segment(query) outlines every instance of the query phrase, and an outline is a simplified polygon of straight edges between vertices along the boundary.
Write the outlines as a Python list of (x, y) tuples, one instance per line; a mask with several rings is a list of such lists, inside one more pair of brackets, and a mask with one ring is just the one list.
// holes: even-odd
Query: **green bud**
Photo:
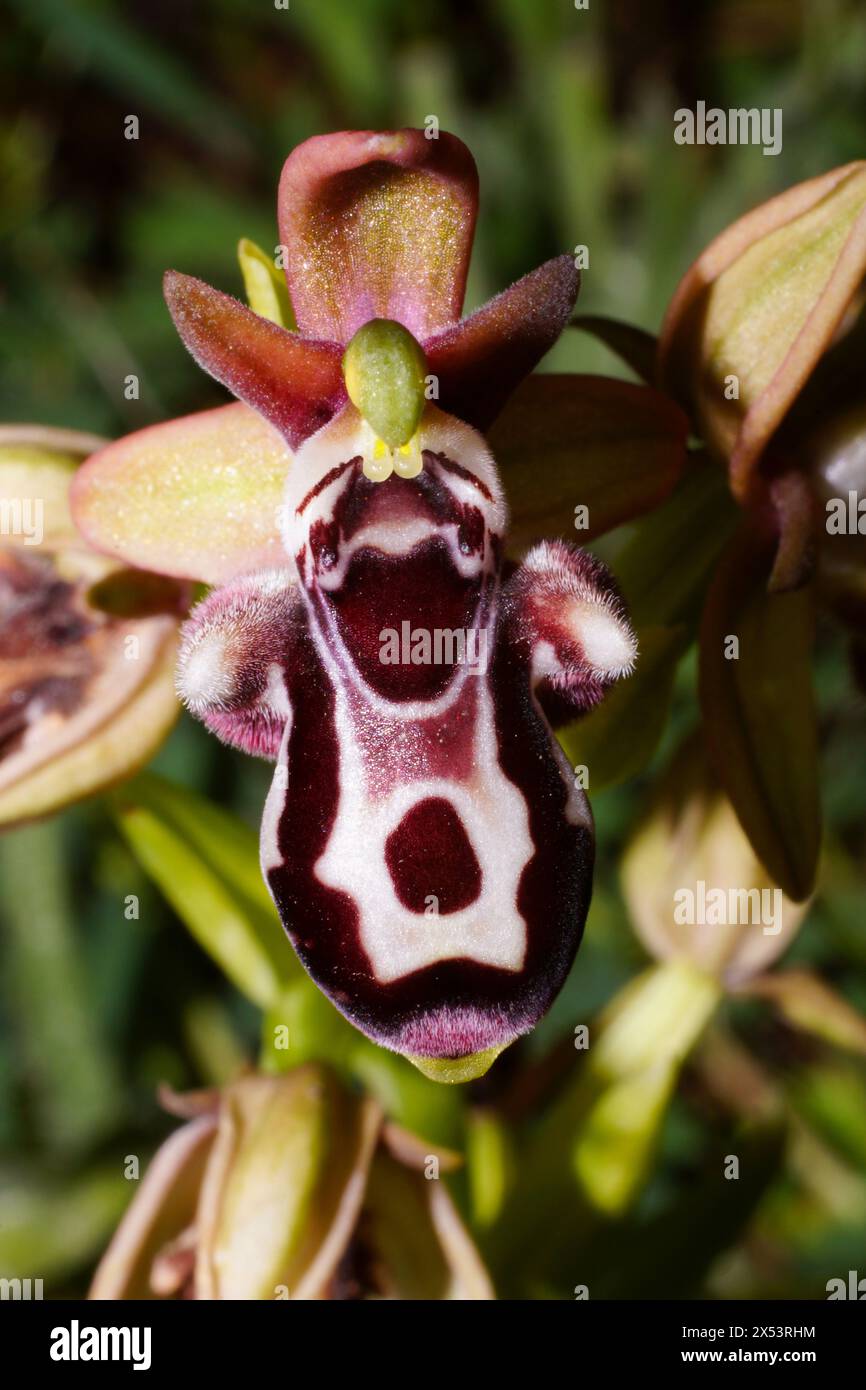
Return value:
[(381, 1123), (379, 1108), (345, 1090), (325, 1068), (310, 1064), (278, 1077), (247, 1074), (222, 1092), (218, 1133), (201, 1192), (195, 1289), (199, 1298), (252, 1300), (290, 1297), (301, 1300), (320, 1295), (323, 1275), (350, 1240)]
[(417, 429), (424, 407), (426, 360), (421, 347), (409, 331), (396, 321), (374, 318), (357, 331), (346, 349), (343, 360), (343, 372), (349, 398), (380, 439), (392, 449), (408, 444)]

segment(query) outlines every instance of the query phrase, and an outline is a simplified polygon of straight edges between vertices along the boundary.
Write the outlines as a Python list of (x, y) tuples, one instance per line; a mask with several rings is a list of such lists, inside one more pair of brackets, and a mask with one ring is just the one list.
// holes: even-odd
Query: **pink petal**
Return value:
[(569, 321), (581, 280), (571, 257), (564, 254), (538, 267), (463, 321), (455, 324), (424, 344), (430, 370), (439, 380), (440, 404), (443, 409), (484, 430), (495, 418), (512, 392), (554, 344)]
[(459, 139), (445, 132), (429, 140), (424, 131), (407, 129), (394, 132), (345, 132), (314, 137), (295, 149), (286, 161), (281, 178), (278, 203), (280, 236), (288, 251), (287, 281), (299, 328), (307, 336), (347, 343), (358, 328), (373, 317), (397, 319), (421, 341), (457, 318), (461, 311), (477, 207), (478, 179), (473, 157)]
[(169, 270), (164, 277), (164, 295), (181, 339), (199, 365), (279, 429), (293, 449), (328, 420), (345, 398), (339, 347), (335, 343), (307, 341), (256, 314), (239, 301), (190, 276)]
[(76, 473), (71, 488), (72, 515), (79, 529), (93, 547), (144, 569), (221, 584), (242, 571), (278, 566), (286, 561), (278, 533), (278, 513), (292, 456), (278, 432), (247, 406), (237, 403), (144, 429), (108, 445), (89, 458)]

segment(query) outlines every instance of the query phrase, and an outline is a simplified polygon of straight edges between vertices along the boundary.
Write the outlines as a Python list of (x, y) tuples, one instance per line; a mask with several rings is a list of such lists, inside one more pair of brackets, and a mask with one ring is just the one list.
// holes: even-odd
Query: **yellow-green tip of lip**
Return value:
[(398, 448), (409, 443), (416, 431), (424, 408), (426, 361), (422, 348), (410, 332), (398, 322), (384, 319), (373, 319), (358, 329), (346, 349), (343, 359), (343, 374), (349, 398), (380, 439), (391, 448)]
[(408, 1056), (407, 1059), (424, 1075), (430, 1079), (443, 1084), (459, 1084), (478, 1079), (485, 1075), (507, 1044), (501, 1044), (476, 1053), (457, 1058), (436, 1058), (420, 1056)]

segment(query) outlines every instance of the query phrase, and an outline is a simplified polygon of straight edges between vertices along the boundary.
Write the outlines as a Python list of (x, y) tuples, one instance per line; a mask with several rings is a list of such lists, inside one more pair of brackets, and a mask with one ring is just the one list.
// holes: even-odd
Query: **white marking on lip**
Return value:
[(291, 714), (291, 708), (286, 686), (284, 673), (278, 663), (271, 663), (268, 668), (266, 684), (259, 703), (285, 718), (289, 718)]
[[(517, 909), (518, 884), (524, 868), (534, 852), (525, 799), (499, 766), (491, 695), (486, 688), (479, 693), (472, 778), (464, 783), (451, 779), (407, 779), (383, 799), (371, 794), (343, 690), (338, 689), (336, 719), (340, 750), (340, 790), (336, 817), (327, 846), (314, 867), (321, 883), (350, 895), (359, 913), (359, 937), (377, 980), (385, 984), (443, 960), (464, 958), (513, 972), (523, 968), (527, 945), (526, 921)], [(473, 903), (457, 912), (427, 916), (408, 909), (398, 900), (385, 858), (385, 842), (411, 808), (429, 797), (441, 798), (454, 805), (482, 871), (480, 894)]]
[(458, 539), (459, 526), (455, 523), (432, 524), (430, 520), (418, 519), (411, 522), (392, 523), (384, 522), (359, 530), (350, 539), (341, 541), (338, 563), (331, 569), (317, 575), (317, 583), (322, 591), (339, 590), (345, 581), (348, 569), (355, 554), (365, 548), (374, 550), (388, 556), (408, 556), (417, 544), (439, 537), (444, 541), (449, 551), (449, 557), (456, 571), (464, 578), (475, 578), (485, 569), (493, 569), (478, 552), (462, 553)]
[[(527, 947), (527, 925), (517, 906), (520, 878), (535, 849), (529, 830), (528, 806), (520, 789), (501, 771), (490, 679), (459, 670), (449, 688), (439, 699), (400, 703), (379, 697), (360, 679), (337, 632), (332, 611), (322, 616), (309, 591), (304, 592), (312, 637), (335, 696), (335, 727), (339, 750), (339, 771), (334, 824), (314, 871), (320, 883), (347, 894), (358, 909), (360, 942), (376, 979), (385, 984), (442, 960), (466, 958), (516, 973), (523, 968)], [(334, 567), (315, 577), (307, 542), (312, 524), (333, 521), (339, 495), (353, 480), (352, 470), (346, 470), (312, 499), (302, 518), (296, 515), (297, 503), (309, 492), (312, 479), (325, 477), (337, 460), (358, 456), (357, 416), (348, 408), (303, 445), (290, 469), (284, 512), (284, 541), (290, 556), (305, 550), (304, 589), (317, 583), (323, 595), (342, 584), (353, 554), (363, 545), (388, 554), (406, 554), (421, 541), (439, 535), (445, 540), (455, 570), (466, 577), (495, 572), (496, 558), (490, 539), (504, 535), (507, 514), (496, 469), (483, 438), (475, 430), (429, 406), (421, 423), (420, 448), (458, 462), (488, 489), (489, 499), (471, 479), (442, 467), (433, 459), (430, 466), (455, 498), (469, 502), (482, 513), (486, 542), (483, 554), (461, 552), (457, 524), (412, 516), (377, 521), (372, 515), (350, 541), (342, 540)], [(480, 866), (482, 877), (478, 899), (461, 911), (429, 917), (409, 910), (398, 900), (385, 858), (386, 840), (412, 807), (431, 796), (447, 800), (459, 815)], [(365, 719), (387, 731), (390, 722), (410, 729), (419, 720), (444, 716), (470, 678), (479, 682), (467, 779), (424, 777), (424, 767), (407, 766), (387, 793), (379, 796), (369, 782), (356, 720)], [(285, 803), (285, 791), (275, 781), (266, 809), (267, 829), (263, 829), (263, 865), (278, 867), (277, 824)], [(484, 618), (492, 638), (496, 623), (496, 595), (484, 604)], [(279, 760), (285, 762), (288, 726)]]
[[(310, 527), (317, 521), (332, 521), (339, 495), (355, 481), (355, 469), (345, 469), (311, 499), (300, 516), (297, 510), (317, 481), (325, 478), (335, 465), (363, 455), (369, 429), (352, 406), (347, 406), (300, 447), (289, 470), (281, 517), (281, 533), (287, 553), (295, 558), (308, 541)], [(469, 478), (441, 466), (434, 457), (428, 466), (455, 499), (480, 509), (487, 534), (501, 537), (506, 530), (507, 512), (495, 465), (483, 437), (469, 426), (428, 404), (418, 434), (419, 449), (433, 455), (440, 454), (466, 468)], [(414, 543), (409, 528), (402, 542), (399, 537), (400, 525), (409, 527), (410, 517), (402, 523), (373, 525), (362, 533), (363, 542), (389, 554), (405, 553)], [(430, 519), (419, 536), (443, 533), (461, 574), (476, 574), (481, 566), (478, 555), (463, 555), (459, 549), (456, 524), (443, 524), (437, 527)], [(361, 542), (354, 536), (351, 543), (341, 543), (338, 564), (322, 579), (323, 587), (333, 588), (343, 580), (348, 559)], [(303, 579), (309, 581), (313, 570), (308, 561)], [(488, 568), (492, 558), (485, 557)]]
[[(293, 713), (284, 678), (281, 674), (282, 698), (286, 711), (286, 722), (273, 777), (263, 811), (260, 836), (260, 864), (265, 881), (269, 886), (268, 873), (283, 866), (284, 861), (279, 846), (279, 829), (288, 796), (288, 778), (289, 774), (287, 753), (293, 722)], [(269, 678), (269, 687), (273, 684)]]

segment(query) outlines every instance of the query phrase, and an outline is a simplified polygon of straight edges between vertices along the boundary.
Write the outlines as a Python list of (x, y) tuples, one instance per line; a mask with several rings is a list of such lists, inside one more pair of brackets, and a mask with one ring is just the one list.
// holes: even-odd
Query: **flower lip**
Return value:
[(431, 477), (426, 472), (413, 481), (402, 479), (394, 475), (380, 483), (371, 482), (356, 463), (353, 476), (347, 487), (341, 509), (341, 537), (361, 549), (368, 537), (375, 549), (384, 554), (405, 554), (412, 548), (414, 535), (428, 536), (431, 528), (444, 519), (443, 498), (431, 488)]
[(370, 430), (350, 403), (326, 428), (307, 441), (296, 457), (288, 478), (283, 509), (283, 543), (287, 554), (297, 557), (304, 580), (332, 590), (342, 584), (351, 555), (363, 545), (390, 556), (407, 555), (419, 540), (434, 534), (447, 538), (454, 566), (465, 576), (490, 569), (495, 561), (494, 537), (501, 537), (507, 520), (504, 501), (493, 462), (480, 436), (428, 404), (414, 442), (423, 467), (413, 479), (396, 477), (374, 484), (360, 467)]
[(409, 642), (423, 600), (425, 631), (466, 632), (482, 621), (483, 599), (480, 577), (463, 575), (452, 564), (447, 545), (441, 537), (419, 539), (406, 554), (394, 556), (365, 545), (352, 553), (344, 583), (330, 592), (320, 585), (330, 611), (321, 620), (330, 628), (333, 623), (334, 645), (345, 651), (370, 688), (385, 698), (436, 700), (457, 674), (459, 663), (453, 651), (438, 664), (408, 664), (386, 654), (389, 635), (392, 644)]

